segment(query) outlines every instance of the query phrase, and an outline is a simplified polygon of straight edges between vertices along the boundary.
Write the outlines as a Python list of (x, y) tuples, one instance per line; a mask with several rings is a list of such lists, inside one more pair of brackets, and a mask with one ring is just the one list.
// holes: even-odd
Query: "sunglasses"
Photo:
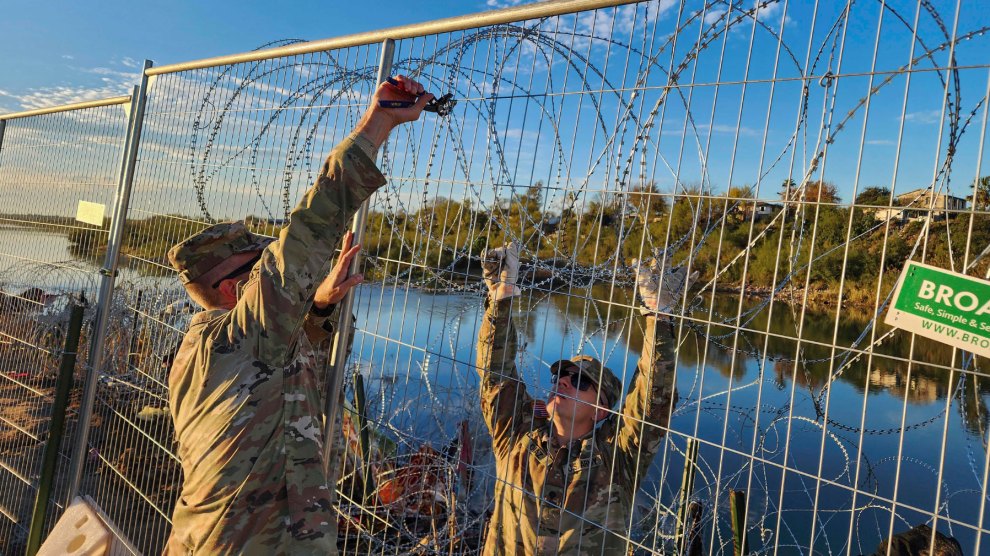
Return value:
[(257, 256), (252, 258), (244, 264), (222, 277), (212, 284), (211, 288), (215, 289), (225, 280), (232, 279), (251, 271), (261, 257), (260, 252)]
[(586, 391), (591, 388), (597, 388), (597, 384), (589, 378), (580, 373), (576, 372), (562, 371), (551, 376), (551, 383), (556, 384), (563, 377), (568, 377), (573, 387), (580, 391)]

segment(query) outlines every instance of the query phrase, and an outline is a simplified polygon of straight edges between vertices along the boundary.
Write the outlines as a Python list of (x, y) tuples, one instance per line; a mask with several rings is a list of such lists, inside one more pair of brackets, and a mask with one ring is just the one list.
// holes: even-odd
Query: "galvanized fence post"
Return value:
[(0, 159), (2, 159), (3, 142), (6, 124), (6, 119), (0, 119)]
[(679, 495), (679, 501), (677, 517), (675, 538), (678, 553), (686, 553), (690, 542), (690, 535), (691, 527), (689, 526), (691, 497), (694, 491), (699, 443), (696, 438), (688, 437), (686, 442), (684, 467)]
[[(330, 482), (332, 486), (337, 481), (334, 472), (335, 467), (329, 463), (341, 456), (332, 449), (337, 443), (332, 441), (337, 428), (338, 415), (341, 411), (338, 402), (342, 389), (347, 357), (347, 347), (350, 343), (352, 331), (352, 317), (355, 291), (351, 289), (347, 294), (341, 304), (331, 358), (332, 375), (325, 404), (324, 454)], [(390, 76), (394, 57), (395, 43), (394, 39), (385, 39), (382, 43), (380, 60), (375, 84), (375, 88)], [(364, 231), (366, 226), (369, 202), (365, 201), (354, 217), (351, 228), (354, 235), (353, 244), (362, 244), (364, 240)], [(359, 254), (351, 263), (350, 275), (359, 272), (361, 259)]]
[(2, 155), (4, 136), (6, 124), (6, 120), (0, 118), (0, 159), (2, 159)]
[[(360, 368), (356, 368), (354, 374), (355, 411), (357, 420), (362, 461), (367, 465), (370, 460), (371, 453), (370, 432), (367, 414), (367, 398), (362, 374)], [(362, 503), (368, 503), (368, 498), (375, 490), (375, 477), (370, 476), (369, 467), (362, 474)]]
[(42, 465), (29, 532), (26, 554), (32, 556), (37, 553), (41, 543), (55, 475), (57, 460), (64, 432), (65, 415), (72, 385), (85, 306), (84, 300), (72, 302), (67, 333), (61, 358), (59, 371), (54, 394), (51, 419), (47, 441), (43, 455)]
[(731, 527), (733, 540), (733, 552), (734, 556), (745, 556), (749, 553), (748, 548), (746, 526), (746, 492), (741, 490), (730, 490), (729, 495)]
[(151, 60), (145, 60), (139, 85), (135, 86), (132, 93), (130, 118), (118, 181), (104, 264), (100, 271), (102, 278), (96, 305), (96, 317), (92, 332), (87, 374), (79, 412), (78, 433), (70, 464), (70, 479), (67, 502), (77, 496), (81, 487), (82, 474), (86, 459), (89, 430), (99, 375), (104, 362), (104, 346), (111, 313), (114, 288), (124, 227), (126, 219), (143, 123), (149, 79), (147, 71), (152, 65)]

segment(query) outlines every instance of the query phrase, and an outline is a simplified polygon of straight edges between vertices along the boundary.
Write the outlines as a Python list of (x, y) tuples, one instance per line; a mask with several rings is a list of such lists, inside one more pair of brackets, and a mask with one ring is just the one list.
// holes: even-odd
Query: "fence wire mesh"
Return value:
[[(346, 371), (336, 512), (342, 554), (478, 553), (497, 493), (521, 489), (553, 508), (541, 485), (511, 485), (497, 468), (481, 408), (476, 347), (484, 316), (481, 253), (512, 241), (521, 247), (523, 294), (512, 303), (520, 348), (514, 363), (529, 395), (540, 400), (553, 391), (549, 363), (580, 354), (594, 356), (614, 371), (629, 393), (645, 342), (646, 321), (636, 294), (636, 262), (655, 257), (700, 273), (699, 281), (663, 326), (679, 398), (662, 420), (624, 418), (662, 440), (656, 455), (638, 459), (627, 521), (568, 505), (550, 531), (568, 516), (589, 532), (605, 529), (635, 553), (733, 553), (733, 510), (742, 516), (749, 552), (870, 554), (882, 539), (922, 523), (956, 538), (966, 553), (987, 553), (988, 401), (987, 360), (883, 325), (897, 276), (909, 259), (980, 277), (990, 274), (990, 178), (983, 177), (990, 82), (986, 17), (978, 6), (956, 2), (745, 2), (658, 0), (396, 41), (392, 72), (414, 76), (431, 91), (459, 99), (452, 114), (397, 129), (378, 160), (389, 183), (370, 200), (353, 348)], [(166, 402), (168, 369), (193, 308), (164, 257), (169, 246), (214, 222), (244, 218), (255, 232), (273, 237), (315, 176), (326, 153), (353, 128), (373, 92), (381, 48), (371, 45), (160, 75), (151, 88), (112, 311), (109, 355), (100, 376), (83, 487), (144, 553), (160, 552), (182, 481)], [(51, 185), (50, 158), (34, 147), (24, 174)], [(0, 184), (13, 183), (10, 141), (13, 119), (0, 150)], [(5, 370), (2, 378), (21, 399), (31, 386)], [(15, 446), (33, 443), (21, 425), (10, 434)], [(22, 215), (45, 213), (26, 193)], [(102, 247), (92, 238), (91, 247), (72, 254), (82, 260)], [(40, 257), (33, 246), (21, 259)]]
[[(643, 344), (642, 318), (635, 309), (633, 260), (657, 255), (701, 272), (701, 285), (675, 328), (678, 401), (657, 460), (646, 466), (631, 523), (618, 533), (638, 552), (674, 551), (680, 504), (700, 502), (703, 551), (731, 552), (730, 490), (745, 491), (749, 550), (764, 552), (816, 551), (856, 554), (873, 550), (882, 538), (924, 522), (954, 535), (965, 546), (980, 551), (986, 466), (985, 401), (986, 386), (974, 359), (879, 324), (900, 268), (909, 257), (985, 276), (987, 203), (964, 203), (981, 174), (987, 67), (957, 68), (986, 28), (966, 25), (965, 7), (926, 3), (757, 5), (647, 3), (404, 41), (397, 46), (396, 71), (422, 78), (429, 89), (463, 98), (452, 116), (400, 132), (381, 161), (390, 182), (375, 198), (368, 231), (366, 272), (380, 281), (361, 292), (357, 351), (375, 427), (394, 456), (380, 456), (385, 472), (422, 464), (424, 445), (448, 456), (466, 438), (473, 438), (474, 478), (468, 487), (455, 459), (422, 488), (457, 510), (457, 528), (423, 510), (415, 496), (385, 520), (408, 522), (411, 503), (416, 531), (397, 526), (407, 544), (376, 539), (388, 553), (409, 551), (425, 536), (446, 551), (448, 538), (477, 538), (498, 482), (479, 408), (473, 351), (481, 315), (478, 257), (485, 246), (521, 244), (527, 284), (517, 319), (523, 339), (519, 368), (528, 390), (538, 399), (551, 391), (548, 363), (582, 353), (601, 359), (629, 385)], [(699, 442), (693, 492), (679, 495), (687, 440)], [(916, 168), (899, 155), (926, 152)], [(845, 50), (850, 33), (860, 34), (858, 50)], [(975, 91), (966, 103), (958, 101), (969, 86)]]
[[(38, 487), (42, 452), (48, 437), (55, 381), (67, 331), (70, 300), (81, 295), (93, 301), (98, 283), (100, 261), (94, 255), (106, 242), (106, 227), (75, 222), (78, 200), (112, 206), (127, 118), (120, 104), (9, 120), (4, 122), (0, 145), (0, 189), (4, 199), (0, 220), (0, 394), (0, 553), (17, 554), (24, 548)], [(78, 408), (78, 396), (72, 396), (70, 416), (60, 452), (60, 473), (56, 475), (46, 529), (51, 527), (64, 504), (68, 455), (74, 430), (73, 412)], [(86, 331), (79, 359), (86, 358)], [(86, 317), (92, 319), (92, 307)]]

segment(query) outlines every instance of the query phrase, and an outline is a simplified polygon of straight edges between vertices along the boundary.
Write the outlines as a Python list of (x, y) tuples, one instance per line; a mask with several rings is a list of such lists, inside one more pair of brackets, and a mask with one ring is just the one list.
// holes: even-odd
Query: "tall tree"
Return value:
[(797, 191), (797, 184), (793, 179), (789, 178), (782, 181), (781, 185), (780, 194), (780, 198), (783, 200), (787, 200), (793, 196), (795, 191)]
[(637, 214), (644, 223), (648, 222), (651, 216), (656, 216), (665, 213), (667, 209), (667, 203), (665, 199), (654, 181), (639, 184), (631, 188), (625, 195), (627, 203), (631, 206), (636, 209)]
[(990, 209), (990, 176), (984, 176), (974, 180), (973, 189), (973, 194), (965, 198), (972, 203), (974, 208), (978, 210), (985, 210)]
[(835, 185), (830, 182), (819, 180), (807, 182), (803, 187), (787, 187), (780, 193), (783, 200), (787, 201), (809, 203), (837, 203), (841, 200), (837, 193), (837, 189)]
[(728, 189), (727, 196), (732, 199), (751, 199), (754, 195), (754, 187), (747, 185), (741, 186), (733, 186)]
[(878, 186), (864, 188), (855, 198), (855, 204), (859, 205), (882, 206), (887, 206), (891, 201), (891, 191), (889, 188)]

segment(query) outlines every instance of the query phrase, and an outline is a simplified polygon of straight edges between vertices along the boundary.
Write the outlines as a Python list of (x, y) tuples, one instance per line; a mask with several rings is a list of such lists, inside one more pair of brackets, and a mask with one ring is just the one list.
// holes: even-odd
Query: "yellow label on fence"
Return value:
[(97, 203), (93, 203), (80, 200), (78, 204), (76, 219), (78, 221), (102, 227), (104, 221), (105, 205)]

